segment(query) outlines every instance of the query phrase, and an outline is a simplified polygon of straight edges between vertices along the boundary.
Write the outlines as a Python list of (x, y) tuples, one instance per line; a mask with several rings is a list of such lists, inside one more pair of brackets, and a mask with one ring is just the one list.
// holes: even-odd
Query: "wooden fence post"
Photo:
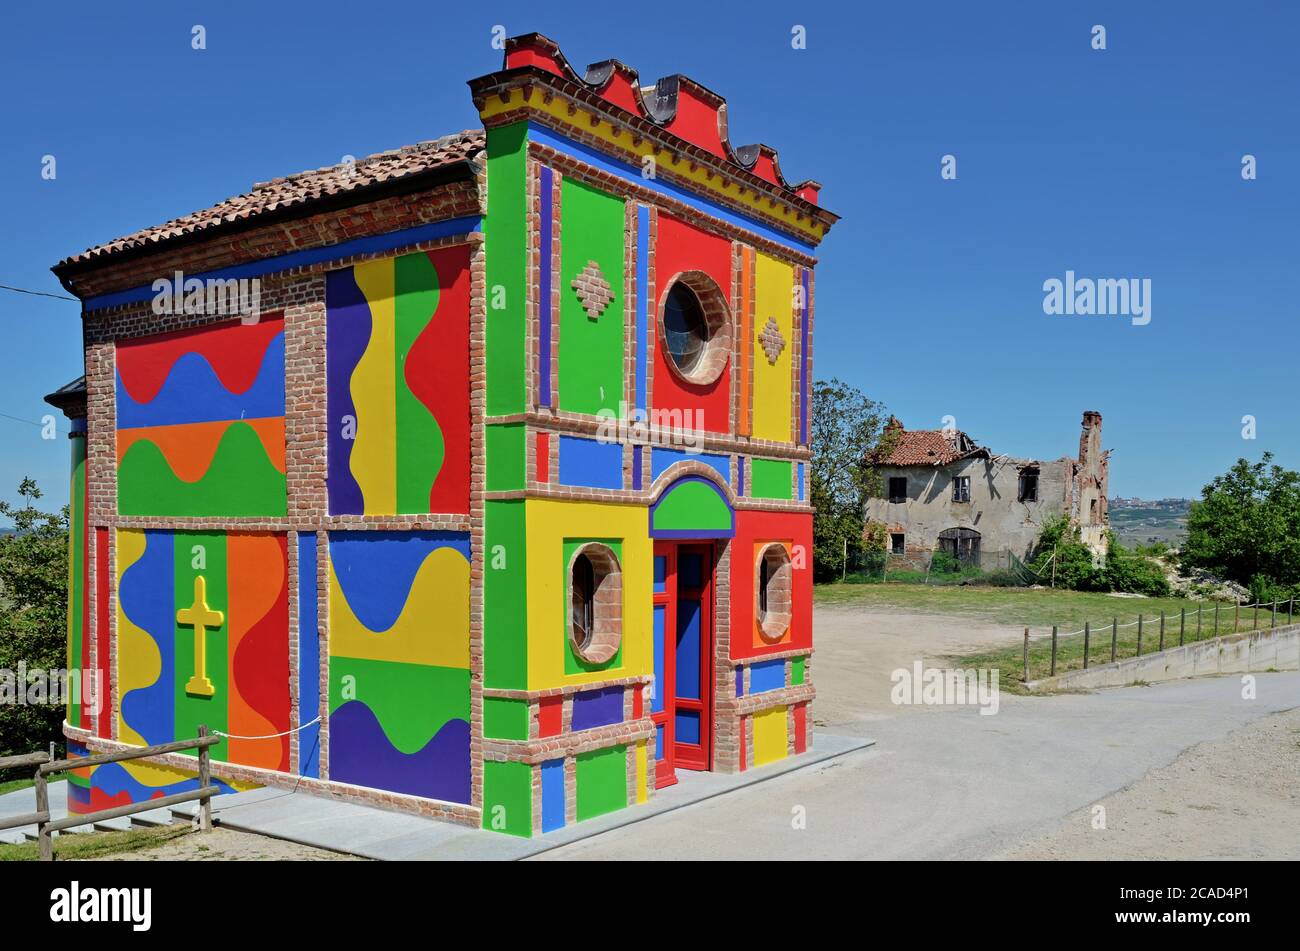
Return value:
[(1083, 669), (1088, 669), (1089, 659), (1090, 627), (1090, 622), (1085, 621), (1084, 640)]
[(1202, 630), (1202, 605), (1198, 604), (1197, 614), (1196, 635), (1198, 642), (1201, 638)]
[(1162, 609), (1160, 613), (1159, 626), (1159, 635), (1158, 650), (1163, 652), (1164, 646), (1165, 624), (1165, 611)]
[(1051, 651), (1051, 660), (1050, 675), (1055, 677), (1057, 662), (1058, 626), (1054, 624), (1052, 628)]
[[(200, 788), (205, 788), (210, 785), (210, 745), (204, 744), (199, 747), (198, 755), (199, 759), (199, 782)], [(212, 832), (212, 823), (211, 796), (204, 796), (199, 802), (200, 832)], [(201, 740), (210, 734), (205, 724), (198, 727), (198, 735)]]
[(1185, 614), (1185, 608), (1180, 608), (1179, 647), (1183, 646), (1185, 634), (1185, 623), (1186, 619)]
[(1234, 621), (1232, 634), (1236, 634), (1239, 629), (1240, 600), (1235, 598), (1234, 607)]
[(1270, 605), (1270, 629), (1275, 629), (1276, 625), (1276, 607), (1277, 603), (1276, 600)]
[(1028, 682), (1029, 678), (1029, 628), (1025, 626), (1023, 638), (1023, 669), (1022, 682)]
[(34, 775), (36, 806), (37, 813), (46, 813), (46, 819), (38, 824), (38, 857), (40, 861), (53, 861), (52, 836), (49, 826), (50, 821), (48, 784), (45, 776), (38, 765)]
[(1258, 629), (1258, 619), (1259, 603), (1257, 602), (1253, 605), (1252, 628), (1252, 632)]
[(1137, 649), (1136, 656), (1140, 657), (1142, 650), (1143, 625), (1144, 619), (1142, 613), (1138, 615), (1137, 630)]

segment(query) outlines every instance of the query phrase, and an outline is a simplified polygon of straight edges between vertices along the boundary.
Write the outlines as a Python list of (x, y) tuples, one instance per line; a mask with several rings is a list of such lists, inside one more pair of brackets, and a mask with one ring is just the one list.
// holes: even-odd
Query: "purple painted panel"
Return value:
[(329, 508), (330, 514), (364, 514), (363, 495), (349, 467), (352, 441), (343, 437), (343, 419), (348, 416), (355, 418), (356, 412), (350, 389), (350, 379), (368, 343), (373, 328), (369, 306), (355, 281), (353, 270), (347, 269), (326, 274), (327, 340), (327, 385), (328, 481)]
[(372, 710), (360, 701), (347, 701), (330, 716), (330, 737), (329, 775), (333, 780), (422, 797), (469, 804), (471, 795), (470, 728), (466, 720), (450, 719), (423, 748), (411, 754), (404, 754), (393, 747)]
[(808, 433), (809, 371), (809, 321), (810, 315), (809, 298), (810, 272), (806, 268), (802, 272), (801, 340), (800, 415), (800, 441), (806, 444), (809, 438)]
[(540, 307), (539, 348), (539, 400), (542, 406), (552, 406), (551, 379), (552, 339), (552, 297), (553, 211), (553, 172), (548, 166), (542, 166), (540, 176), (540, 197), (541, 201), (540, 222), (540, 271), (539, 294)]
[(571, 731), (577, 731), (611, 725), (623, 722), (624, 686), (618, 685), (610, 687), (580, 692), (573, 694), (572, 721)]

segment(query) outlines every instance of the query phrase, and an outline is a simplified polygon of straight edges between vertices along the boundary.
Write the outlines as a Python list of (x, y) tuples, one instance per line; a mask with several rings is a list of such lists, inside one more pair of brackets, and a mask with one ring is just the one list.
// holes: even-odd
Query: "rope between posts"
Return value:
[(278, 738), (293, 734), (316, 724), (320, 723), (322, 718), (319, 716), (309, 722), (301, 724), (297, 727), (283, 732), (266, 735), (256, 736), (250, 736), (231, 734), (217, 730), (210, 730), (211, 734), (229, 739), (250, 740), (258, 740)]

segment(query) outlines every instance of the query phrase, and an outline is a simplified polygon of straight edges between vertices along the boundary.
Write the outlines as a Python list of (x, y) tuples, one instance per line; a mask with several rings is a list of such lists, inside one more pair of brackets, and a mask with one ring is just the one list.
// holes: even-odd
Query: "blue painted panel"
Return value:
[(677, 605), (676, 669), (676, 696), (685, 699), (701, 699), (700, 670), (700, 659), (701, 613), (699, 600), (678, 600)]
[(594, 439), (561, 435), (559, 445), (559, 477), (561, 484), (575, 486), (610, 489), (623, 489), (622, 463), (623, 449), (620, 443), (604, 443)]
[(654, 556), (654, 560), (653, 593), (662, 593), (666, 591), (666, 570), (667, 556)]
[(805, 497), (804, 463), (800, 462), (797, 465), (797, 497), (799, 501), (803, 501)]
[(678, 588), (697, 589), (703, 585), (703, 559), (700, 554), (684, 553), (678, 556)]
[(653, 610), (654, 620), (654, 674), (653, 695), (651, 701), (651, 711), (655, 713), (664, 711), (665, 672), (665, 641), (666, 605), (656, 605)]
[(656, 730), (655, 760), (659, 761), (664, 758), (665, 724), (658, 724)]
[(695, 744), (700, 744), (700, 716), (698, 712), (690, 711), (678, 711), (675, 716), (675, 738), (678, 743)]
[[(315, 533), (298, 534), (298, 592), (299, 614), (298, 638), (299, 726), (320, 717), (320, 644), (318, 631), (317, 540)], [(301, 729), (299, 736), (299, 774), (306, 777), (319, 778), (319, 745), (320, 723)]]
[(529, 139), (581, 158), (585, 162), (642, 187), (667, 195), (752, 233), (761, 235), (788, 248), (793, 248), (809, 254), (815, 252), (815, 245), (799, 239), (747, 217), (720, 203), (707, 199), (663, 179), (645, 179), (640, 169), (608, 157), (593, 148), (579, 143), (530, 121), (528, 128)]
[(656, 480), (673, 465), (682, 461), (691, 460), (703, 463), (716, 471), (724, 483), (730, 484), (730, 456), (713, 453), (692, 453), (684, 450), (653, 447), (651, 453), (652, 480)]
[(738, 698), (742, 697), (744, 693), (744, 679), (743, 668), (737, 667), (735, 671), (735, 696)]
[(548, 832), (565, 826), (565, 794), (564, 759), (559, 759), (541, 763), (542, 811), (542, 832)]
[(785, 659), (777, 659), (753, 664), (750, 669), (750, 694), (755, 694), (783, 688), (785, 684)]
[[(222, 269), (185, 275), (186, 279), (197, 278), (202, 280), (251, 278), (272, 274), (286, 270), (361, 255), (377, 254), (440, 238), (480, 231), (482, 219), (476, 216), (448, 220), (343, 242), (339, 244), (293, 252)], [(85, 299), (82, 309), (87, 311), (125, 304), (152, 300), (156, 293), (150, 284)]]

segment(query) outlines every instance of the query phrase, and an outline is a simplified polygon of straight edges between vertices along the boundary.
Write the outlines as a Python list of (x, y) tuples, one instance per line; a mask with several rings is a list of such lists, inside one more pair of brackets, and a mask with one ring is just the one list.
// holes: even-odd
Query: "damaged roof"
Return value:
[(989, 455), (987, 450), (979, 446), (971, 437), (959, 430), (906, 430), (896, 418), (891, 417), (885, 429), (884, 441), (889, 449), (883, 456), (878, 453), (872, 459), (873, 464), (888, 466), (942, 466), (968, 457)]
[(150, 250), (188, 236), (216, 230), (242, 228), (258, 224), (272, 214), (292, 211), (298, 217), (314, 212), (313, 206), (354, 195), (359, 201), (370, 190), (463, 165), (472, 174), (471, 165), (485, 146), (485, 134), (481, 130), (466, 130), (434, 140), (370, 155), (356, 160), (257, 183), (247, 192), (227, 199), (212, 206), (115, 239), (66, 258), (53, 268), (56, 274), (75, 266), (98, 263), (123, 252), (146, 249)]

